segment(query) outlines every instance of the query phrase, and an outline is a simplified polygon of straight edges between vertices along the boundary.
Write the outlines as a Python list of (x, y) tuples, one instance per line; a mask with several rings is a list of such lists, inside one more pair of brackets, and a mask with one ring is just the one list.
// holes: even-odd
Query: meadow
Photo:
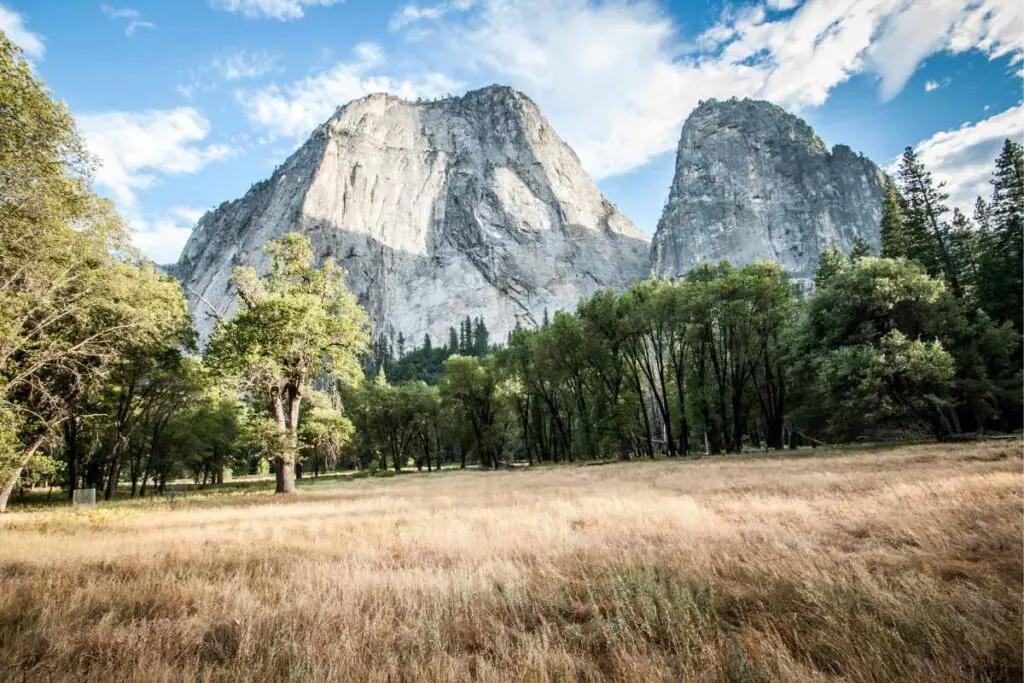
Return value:
[(0, 680), (305, 681), (1021, 681), (1022, 671), (1022, 442), (997, 442), (615, 464), (495, 472), (471, 471), (318, 482), (289, 497), (246, 491), (108, 505), (94, 511), (16, 509), (0, 519)]

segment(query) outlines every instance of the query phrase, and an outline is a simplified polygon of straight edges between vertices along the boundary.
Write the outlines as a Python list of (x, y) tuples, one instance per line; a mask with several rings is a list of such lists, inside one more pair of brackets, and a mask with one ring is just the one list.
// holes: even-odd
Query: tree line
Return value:
[(978, 202), (973, 221), (945, 207), (946, 198), (910, 149), (886, 192), (880, 258), (859, 244), (848, 257), (833, 249), (823, 256), (811, 294), (776, 263), (702, 265), (675, 281), (646, 280), (621, 293), (600, 291), (570, 312), (557, 312), (535, 329), (515, 328), (504, 345), (493, 345), (483, 320), (464, 319), (445, 342), (426, 337), (417, 349), (406, 338), (372, 337), (370, 323), (333, 262), (318, 263), (306, 237), (293, 233), (267, 245), (267, 272), (238, 267), (231, 276), (241, 304), (233, 319), (220, 321), (204, 350), (199, 348), (180, 285), (132, 249), (128, 227), (91, 187), (93, 164), (67, 111), (40, 83), (16, 47), (0, 34), (0, 292), (0, 511), (15, 490), (41, 481), (61, 485), (70, 497), (78, 487), (96, 488), (107, 498), (160, 494), (175, 479), (188, 478), (198, 486), (222, 483), (227, 474), (273, 473), (279, 493), (294, 491), (296, 478), (341, 469), (377, 471), (476, 465), (493, 468), (517, 460), (551, 462), (724, 452), (927, 434), (941, 439), (979, 430), (1013, 430), (1021, 427), (1021, 232), (1024, 198), (1021, 146), (1008, 141), (995, 167), (992, 197)]

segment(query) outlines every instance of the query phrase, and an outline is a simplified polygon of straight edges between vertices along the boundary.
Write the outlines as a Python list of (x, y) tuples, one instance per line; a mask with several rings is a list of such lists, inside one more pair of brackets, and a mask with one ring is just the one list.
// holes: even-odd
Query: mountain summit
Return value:
[(834, 245), (848, 253), (858, 235), (877, 253), (880, 243), (880, 220), (885, 175), (873, 162), (840, 144), (830, 151), (806, 122), (767, 102), (750, 100), (710, 101), (702, 103), (685, 122), (678, 147), (675, 178), (652, 244), (652, 268), (657, 275), (671, 277), (686, 272), (700, 263), (727, 260), (738, 266), (760, 259), (776, 260), (800, 278), (810, 278), (823, 251)]
[(598, 190), (575, 156), (528, 97), (507, 87), (491, 86), (459, 97), (427, 102), (411, 102), (378, 93), (343, 106), (268, 179), (254, 185), (242, 199), (225, 203), (199, 220), (175, 270), (184, 285), (202, 337), (209, 336), (216, 313), (231, 316), (237, 303), (229, 279), (235, 265), (266, 266), (262, 245), (292, 230), (307, 235), (320, 258), (333, 256), (348, 273), (347, 282), (375, 323), (375, 331), (419, 342), (426, 333), (441, 341), (464, 316), (483, 317), (494, 338), (502, 340), (518, 319), (528, 326), (540, 322), (545, 310), (574, 309), (579, 299), (602, 287), (624, 288), (649, 272), (649, 245), (646, 237)]

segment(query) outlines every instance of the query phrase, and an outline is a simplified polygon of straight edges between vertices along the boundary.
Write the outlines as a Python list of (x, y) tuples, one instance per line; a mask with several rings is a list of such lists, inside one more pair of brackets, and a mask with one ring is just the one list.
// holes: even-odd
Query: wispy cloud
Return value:
[(116, 8), (105, 4), (101, 4), (101, 11), (112, 19), (138, 19), (141, 15), (138, 10), (130, 8)]
[(147, 21), (132, 21), (127, 25), (125, 32), (128, 37), (133, 37), (138, 29), (155, 29), (157, 24)]
[(944, 78), (938, 81), (934, 80), (929, 80), (925, 83), (924, 87), (924, 91), (928, 93), (932, 92), (941, 88), (947, 86), (951, 83), (951, 78)]
[(183, 82), (177, 85), (177, 91), (188, 100), (198, 93), (213, 91), (224, 83), (259, 78), (266, 75), (279, 73), (284, 70), (280, 63), (280, 56), (265, 50), (231, 49), (220, 50), (206, 65), (182, 73)]
[(341, 4), (345, 0), (210, 0), (212, 7), (229, 12), (241, 14), (247, 18), (260, 19), (276, 19), (282, 21), (299, 19), (304, 17), (306, 8), (313, 7), (320, 7)]
[(451, 1), (427, 5), (412, 3), (405, 4), (396, 12), (392, 16), (389, 23), (389, 31), (397, 31), (405, 27), (418, 22), (433, 20), (438, 20), (450, 12), (455, 11), (466, 11), (477, 5), (477, 0), (449, 0)]
[(45, 51), (44, 38), (40, 35), (27, 29), (24, 16), (0, 4), (0, 30), (15, 44), (19, 46), (27, 57), (31, 59), (42, 59)]
[(977, 50), (994, 59), (1016, 50), (1024, 16), (1024, 4), (1016, 0), (771, 0), (738, 9), (729, 9), (701, 36), (686, 38), (659, 3), (649, 0), (480, 0), (466, 12), (451, 12), (448, 3), (407, 5), (392, 18), (392, 27), (414, 36), (429, 22), (432, 38), (419, 55), (425, 73), (445, 73), (455, 80), (507, 82), (532, 96), (579, 154), (587, 170), (599, 178), (629, 171), (674, 147), (683, 121), (700, 100), (713, 97), (750, 96), (769, 100), (795, 111), (824, 104), (834, 88), (859, 74), (872, 73), (879, 77), (879, 94), (884, 100), (899, 94), (922, 60), (935, 52)]
[(143, 19), (140, 11), (133, 8), (121, 8), (115, 7), (105, 4), (100, 4), (101, 11), (113, 20), (128, 20), (125, 29), (125, 35), (130, 38), (133, 38), (139, 29), (154, 29), (157, 27), (155, 23)]
[(211, 63), (211, 69), (224, 79), (230, 81), (255, 78), (268, 74), (282, 71), (279, 56), (265, 50), (251, 51), (242, 49), (227, 51), (215, 56)]
[(340, 104), (377, 92), (388, 92), (405, 98), (434, 97), (458, 91), (464, 85), (442, 74), (429, 72), (405, 79), (396, 79), (382, 74), (386, 61), (385, 53), (379, 45), (364, 42), (354, 49), (352, 59), (337, 64), (325, 72), (281, 86), (276, 84), (254, 91), (239, 90), (235, 95), (248, 119), (265, 130), (268, 141), (283, 137), (300, 137), (306, 135), (327, 118)]

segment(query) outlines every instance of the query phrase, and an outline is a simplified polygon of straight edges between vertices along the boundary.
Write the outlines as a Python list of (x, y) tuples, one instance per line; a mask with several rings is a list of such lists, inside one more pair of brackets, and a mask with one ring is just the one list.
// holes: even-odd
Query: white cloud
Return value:
[[(700, 100), (713, 97), (748, 96), (770, 100), (792, 110), (822, 105), (836, 86), (861, 73), (872, 72), (880, 77), (880, 94), (885, 99), (898, 93), (923, 59), (937, 51), (977, 49), (993, 58), (1014, 50), (1010, 39), (1024, 11), (1019, 0), (798, 0), (764, 0), (762, 4), (724, 12), (720, 21), (694, 40), (682, 40), (679, 28), (654, 0), (479, 0), (472, 13), (456, 15), (435, 11), (445, 3), (400, 10), (392, 24), (414, 17), (433, 20), (433, 38), (424, 59), (437, 71), (466, 75), (477, 84), (492, 80), (510, 83), (535, 99), (559, 131), (578, 152), (587, 170), (599, 178), (631, 170), (674, 147), (683, 121)], [(409, 24), (406, 29), (413, 37), (420, 28)], [(269, 115), (254, 120), (273, 120)]]
[[(1006, 138), (1019, 139), (1024, 135), (1024, 104), (1019, 104), (1005, 111), (973, 124), (966, 124), (957, 129), (938, 132), (915, 147), (920, 159), (936, 179), (946, 183), (945, 191), (949, 193), (949, 206), (959, 208), (970, 217), (976, 197), (981, 196), (987, 200), (991, 193), (990, 181), (995, 161)], [(897, 159), (890, 165), (889, 172), (895, 173), (899, 163)]]
[(118, 8), (105, 4), (101, 4), (101, 11), (113, 20), (129, 20), (126, 25), (125, 32), (127, 37), (132, 38), (139, 29), (156, 29), (156, 24), (150, 21), (144, 20), (140, 11), (132, 8)]
[(300, 137), (307, 134), (330, 116), (340, 104), (377, 92), (387, 92), (409, 99), (420, 97), (436, 97), (461, 89), (463, 85), (439, 73), (426, 73), (411, 79), (396, 79), (376, 73), (386, 64), (384, 51), (377, 44), (365, 43), (356, 46), (353, 60), (339, 63), (325, 72), (282, 86), (276, 84), (256, 91), (237, 91), (236, 96), (249, 120), (265, 129), (269, 140), (285, 137)]
[(196, 223), (206, 211), (184, 206), (175, 206), (148, 221), (136, 216), (129, 216), (127, 220), (132, 228), (132, 240), (136, 247), (155, 263), (167, 264), (176, 262)]
[(450, 0), (452, 1), (429, 5), (422, 5), (414, 3), (405, 4), (393, 15), (389, 23), (389, 30), (396, 31), (418, 22), (439, 19), (451, 11), (465, 11), (472, 8), (476, 4), (476, 0)]
[(283, 21), (303, 18), (306, 7), (329, 6), (339, 4), (345, 0), (211, 0), (211, 5), (215, 8), (234, 13), (239, 13), (248, 18), (263, 19), (277, 19)]
[(101, 165), (96, 174), (96, 183), (110, 190), (124, 210), (133, 210), (137, 204), (137, 192), (151, 187), (158, 183), (162, 175), (187, 174), (196, 173), (211, 162), (227, 157), (233, 152), (229, 146), (221, 144), (199, 145), (210, 133), (210, 122), (193, 108), (182, 107), (177, 109), (140, 112), (111, 112), (78, 116), (77, 121), (90, 151), (99, 158)]
[(940, 88), (948, 86), (951, 82), (951, 78), (945, 78), (940, 81), (933, 80), (929, 80), (925, 83), (924, 87), (924, 91), (928, 93), (932, 92)]
[(132, 21), (127, 25), (125, 32), (128, 37), (133, 37), (137, 30), (141, 28), (144, 29), (155, 29), (156, 25), (152, 22), (146, 21)]
[(281, 71), (278, 56), (265, 50), (251, 52), (247, 50), (242, 49), (223, 53), (213, 58), (210, 68), (227, 81), (255, 78), (264, 75)]
[(245, 49), (229, 49), (220, 52), (214, 56), (209, 64), (198, 68), (188, 70), (179, 74), (187, 81), (176, 85), (177, 92), (187, 99), (191, 99), (196, 93), (208, 92), (217, 89), (222, 83), (257, 78), (269, 74), (283, 72), (278, 55), (265, 50), (250, 51)]
[(25, 25), (25, 18), (20, 14), (0, 5), (0, 30), (15, 44), (19, 46), (27, 57), (34, 59), (42, 59), (45, 49), (43, 39), (40, 35), (28, 30)]
[(101, 4), (101, 10), (108, 16), (114, 19), (138, 19), (141, 15), (138, 10), (130, 8), (116, 8), (105, 4)]

